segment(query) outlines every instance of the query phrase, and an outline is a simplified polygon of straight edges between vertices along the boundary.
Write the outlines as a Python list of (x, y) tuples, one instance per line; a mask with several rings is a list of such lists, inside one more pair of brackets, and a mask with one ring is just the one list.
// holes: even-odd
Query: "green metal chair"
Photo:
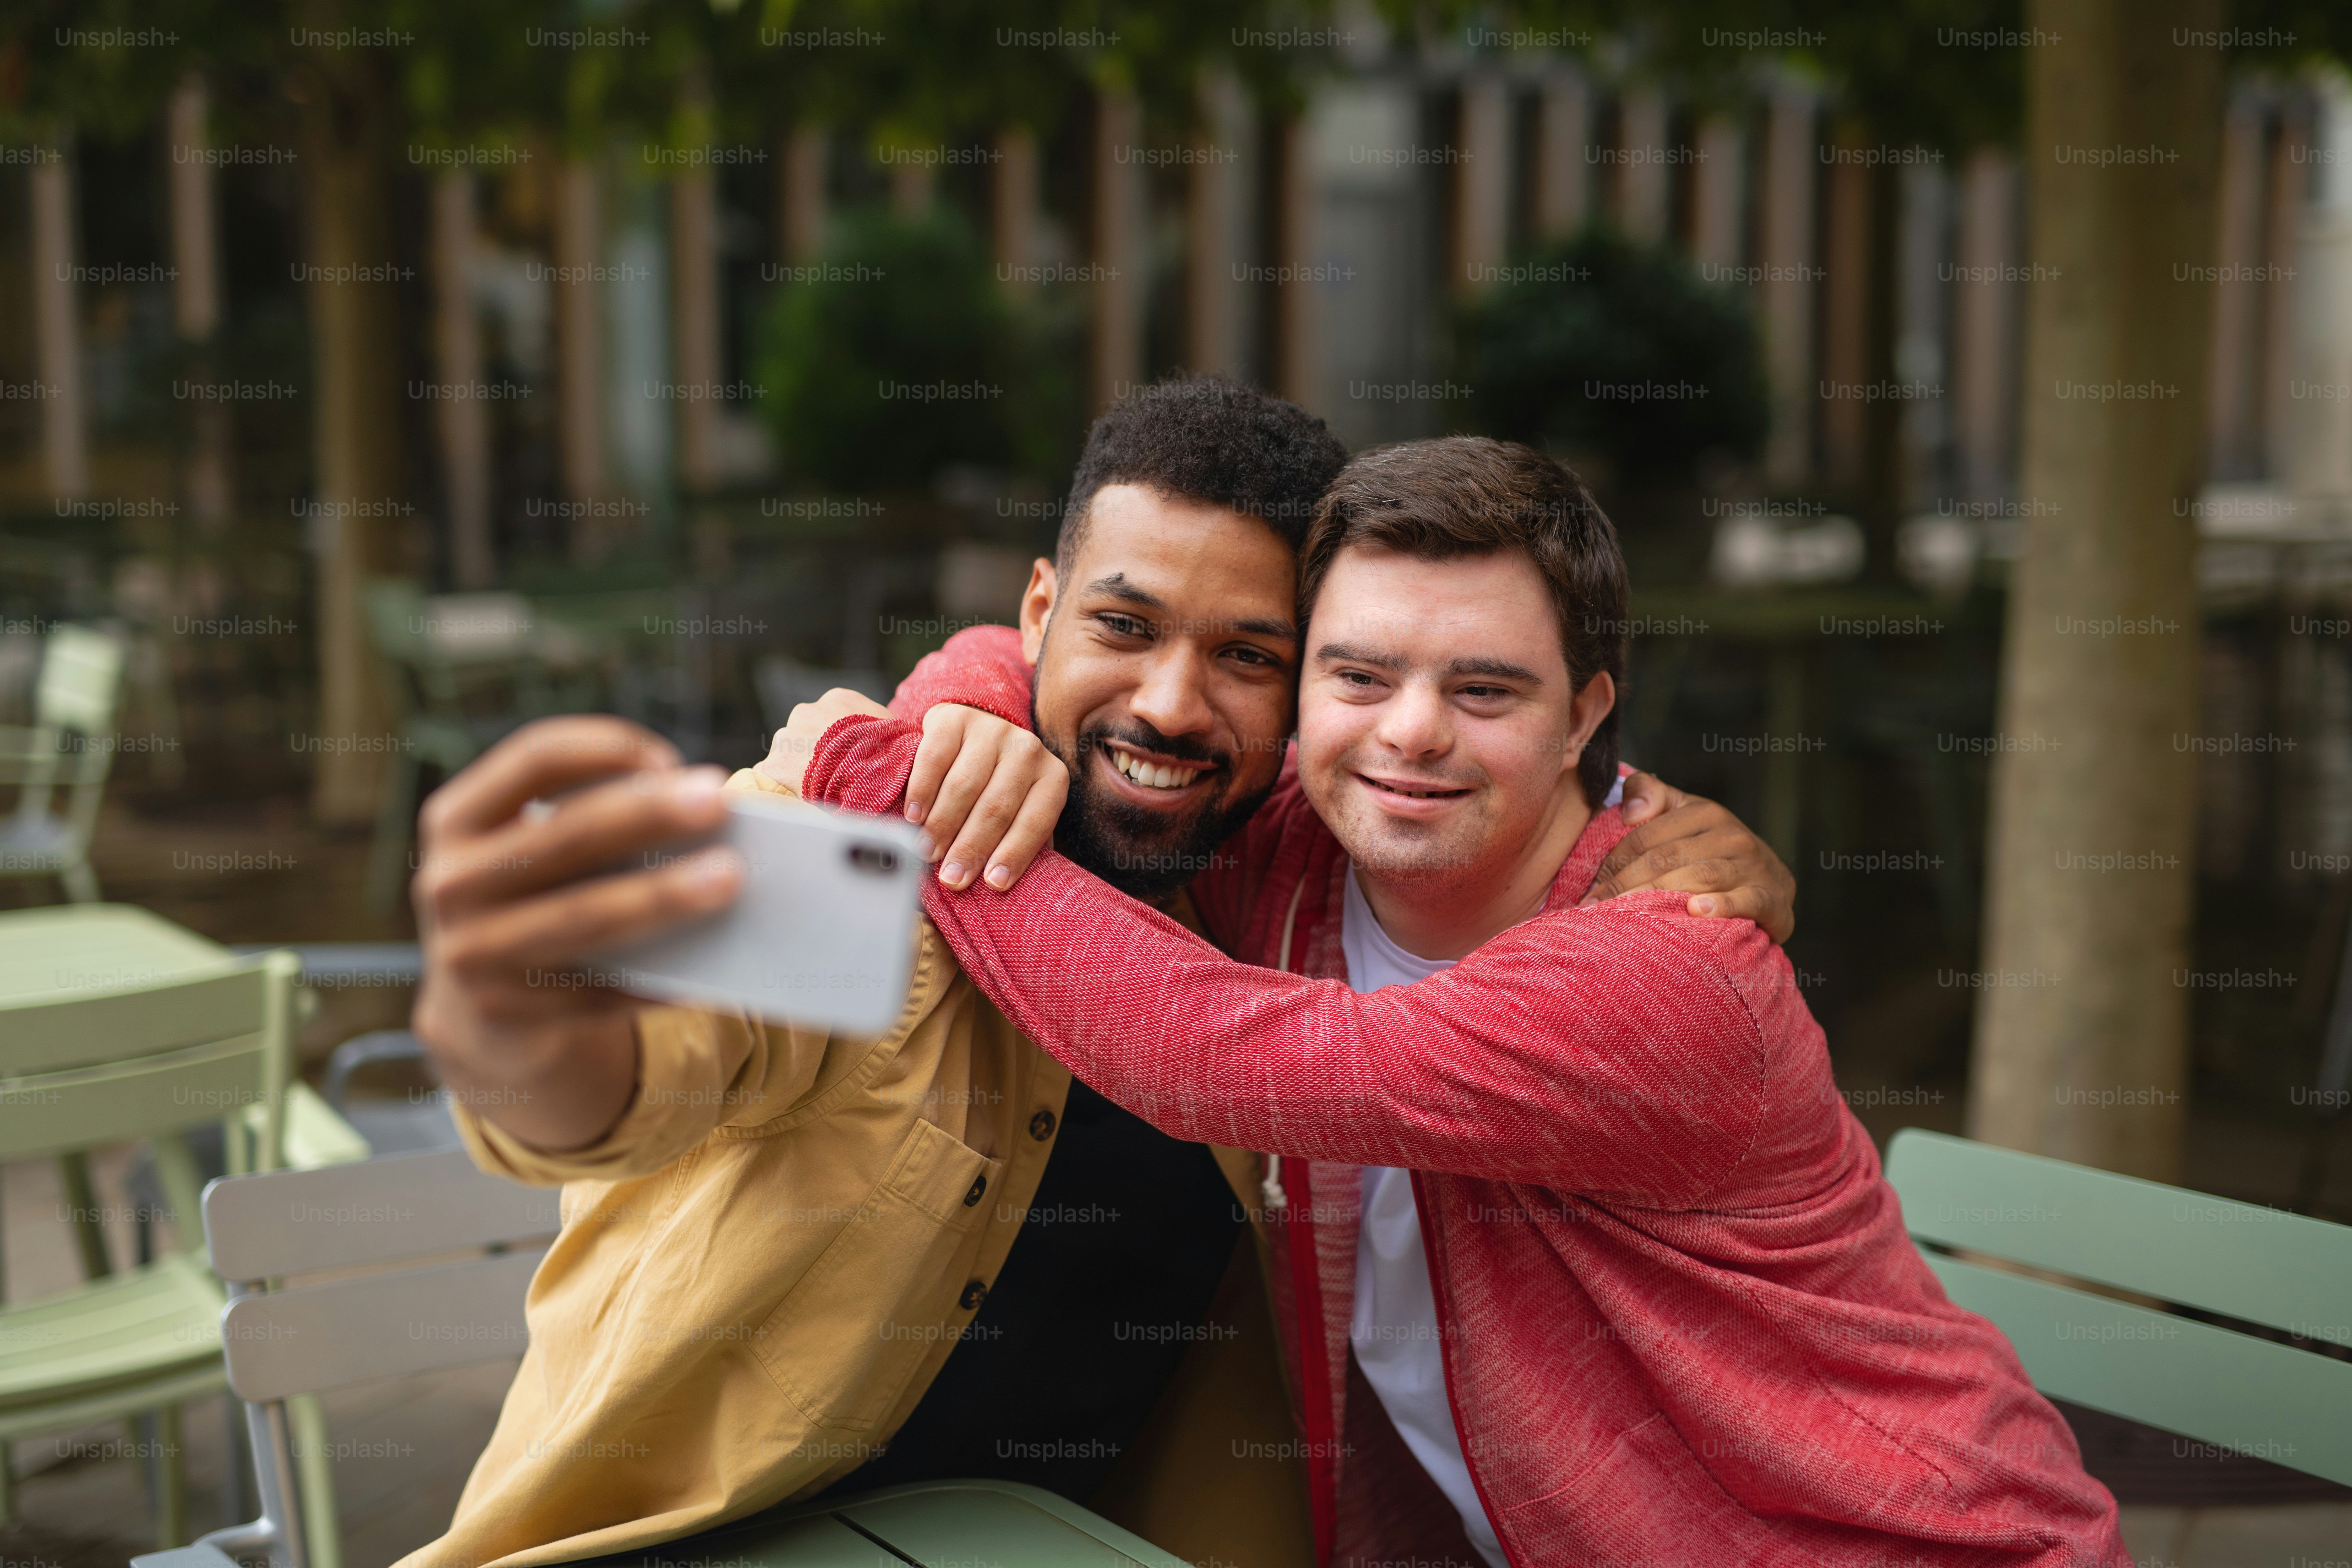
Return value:
[[(158, 1182), (175, 1216), (178, 1249), (121, 1273), (110, 1272), (102, 1247), (84, 1247), (85, 1283), (37, 1300), (0, 1305), (0, 1442), (152, 1414), (157, 1421), (159, 1538), (175, 1546), (186, 1534), (178, 1437), (180, 1406), (226, 1386), (217, 1325), (225, 1297), (208, 1265), (196, 1227), (200, 1176), (181, 1132), (206, 1121), (257, 1122), (249, 1158), (264, 1169), (278, 1162), (292, 1058), (295, 956), (275, 952), (175, 973), (150, 984), (35, 994), (0, 1002), (0, 1158), (71, 1158), (94, 1148), (144, 1139), (152, 1148)], [(0, 1447), (0, 1518), (13, 1517), (13, 1484)]]
[(1891, 1142), (1885, 1167), (1911, 1234), (1956, 1303), (1990, 1320), (2009, 1337), (2034, 1384), (2043, 1394), (2350, 1485), (2352, 1480), (2352, 1363), (2073, 1285), (1971, 1260), (1979, 1256), (2332, 1345), (2352, 1344), (2352, 1227), (1916, 1129), (1903, 1129)]
[[(88, 853), (114, 749), (116, 707), (125, 656), (115, 638), (88, 626), (58, 626), (45, 639), (31, 727), (0, 726), (0, 784), (15, 784), (19, 791), (16, 814), (0, 821), (0, 876), (56, 876), (75, 902), (95, 902), (100, 895)], [(51, 812), (52, 794), (66, 791), (66, 808), (62, 816)]]

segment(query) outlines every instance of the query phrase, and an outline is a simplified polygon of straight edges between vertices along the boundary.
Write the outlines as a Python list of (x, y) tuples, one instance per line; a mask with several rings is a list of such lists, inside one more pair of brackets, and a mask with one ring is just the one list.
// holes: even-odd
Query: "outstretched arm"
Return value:
[[(1493, 940), (1447, 973), (1361, 996), (1336, 980), (1313, 980), (1230, 961), (1179, 925), (1049, 853), (1007, 894), (925, 886), (926, 907), (972, 981), (1024, 1031), (1106, 1094), (1177, 1136), (1325, 1158), (1539, 1182), (1670, 1205), (1703, 1196), (1737, 1164), (1762, 1115), (1762, 1033), (1753, 1004), (1776, 1005), (1749, 977), (1781, 962), (1754, 925), (1687, 920), (1676, 898), (1640, 897), (1539, 917)], [(904, 721), (852, 717), (835, 722), (814, 750), (805, 778), (806, 797), (872, 812), (896, 801), (919, 740)]]

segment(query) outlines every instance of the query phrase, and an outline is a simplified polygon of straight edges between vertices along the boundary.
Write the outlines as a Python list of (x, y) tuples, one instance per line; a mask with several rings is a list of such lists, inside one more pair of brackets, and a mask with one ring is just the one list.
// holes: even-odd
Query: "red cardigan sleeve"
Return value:
[[(1032, 668), (1022, 657), (1020, 635), (1013, 626), (988, 626), (964, 629), (919, 662), (900, 685), (888, 706), (895, 717), (919, 724), (931, 707), (948, 702), (979, 709), (1026, 729), (1031, 723)], [(1273, 800), (1213, 856), (1189, 884), (1196, 910), (1213, 940), (1230, 948), (1241, 940), (1254, 900), (1290, 814), (1276, 809)], [(1295, 759), (1286, 758), (1276, 792), (1277, 797), (1296, 788)], [(868, 809), (880, 812), (896, 810), (895, 799)]]
[(992, 625), (967, 628), (952, 637), (940, 649), (924, 657), (900, 684), (888, 705), (892, 714), (919, 723), (929, 708), (945, 702), (980, 709), (1025, 729), (1029, 724), (1031, 707), (1031, 668), (1023, 658), (1018, 628)]
[[(1760, 1127), (1768, 1090), (1764, 1031), (1751, 1005), (1779, 952), (1750, 922), (1695, 921), (1677, 894), (1634, 894), (1588, 909), (1549, 912), (1504, 932), (1447, 972), (1417, 984), (1359, 995), (1339, 980), (1315, 980), (1232, 961), (1172, 921), (1048, 852), (1010, 892), (950, 892), (927, 879), (925, 908), (972, 981), (1017, 1026), (1101, 1092), (1175, 1136), (1299, 1155), (1534, 1183), (1666, 1207), (1700, 1202), (1736, 1172)], [(910, 766), (918, 731), (903, 721), (844, 719), (823, 736), (807, 774), (807, 797), (876, 812), (891, 809)]]

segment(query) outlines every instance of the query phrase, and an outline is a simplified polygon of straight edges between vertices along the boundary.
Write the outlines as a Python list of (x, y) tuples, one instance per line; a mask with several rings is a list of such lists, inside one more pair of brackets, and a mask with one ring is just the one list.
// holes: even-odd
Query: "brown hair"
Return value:
[[(1623, 685), (1629, 591), (1627, 572), (1615, 530), (1581, 480), (1560, 463), (1525, 446), (1481, 437), (1455, 437), (1370, 448), (1351, 459), (1324, 494), (1310, 525), (1299, 564), (1299, 621), (1305, 626), (1332, 561), (1349, 545), (1373, 545), (1433, 562), (1519, 549), (1532, 559), (1550, 591), (1573, 689), (1580, 690), (1600, 672)], [(1578, 762), (1579, 776), (1589, 805), (1597, 809), (1615, 781), (1619, 746), (1618, 710), (1614, 705), (1596, 728)]]

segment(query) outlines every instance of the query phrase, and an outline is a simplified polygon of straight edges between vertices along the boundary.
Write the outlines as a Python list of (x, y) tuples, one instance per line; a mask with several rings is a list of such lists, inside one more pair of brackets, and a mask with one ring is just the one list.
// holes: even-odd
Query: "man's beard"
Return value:
[[(1094, 773), (1090, 755), (1115, 740), (1139, 750), (1201, 763), (1231, 779), (1230, 759), (1213, 753), (1197, 741), (1162, 736), (1150, 726), (1134, 721), (1125, 728), (1099, 724), (1083, 731), (1067, 748), (1050, 738), (1047, 742), (1071, 771), (1068, 795), (1055, 832), (1055, 847), (1068, 858), (1132, 898), (1156, 904), (1166, 900), (1200, 871), (1210, 868), (1218, 849), (1264, 802), (1274, 783), (1243, 799), (1208, 802), (1178, 816), (1140, 806), (1109, 794)], [(1043, 735), (1032, 699), (1031, 730)]]

